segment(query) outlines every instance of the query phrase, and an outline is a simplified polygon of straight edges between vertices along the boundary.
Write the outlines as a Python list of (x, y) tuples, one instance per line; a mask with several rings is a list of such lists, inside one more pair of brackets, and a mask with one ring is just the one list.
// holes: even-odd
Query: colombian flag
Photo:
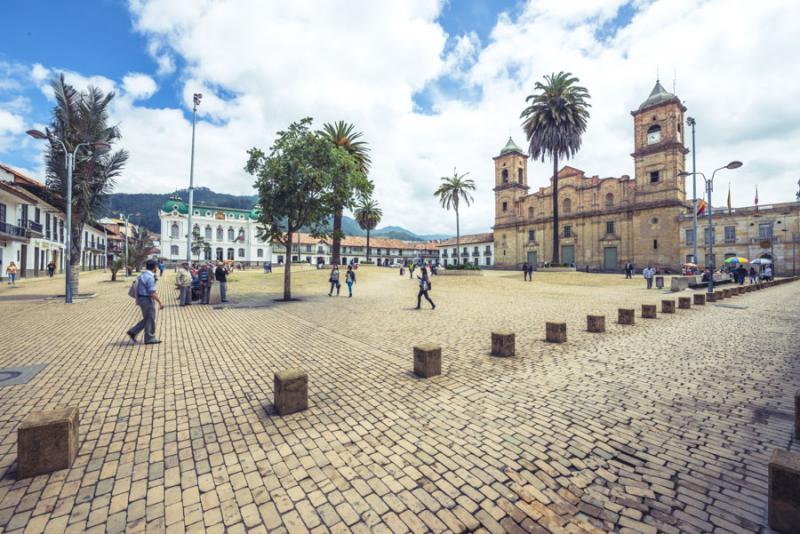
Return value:
[(703, 199), (699, 199), (697, 205), (697, 216), (700, 217), (704, 215), (707, 205), (707, 204)]

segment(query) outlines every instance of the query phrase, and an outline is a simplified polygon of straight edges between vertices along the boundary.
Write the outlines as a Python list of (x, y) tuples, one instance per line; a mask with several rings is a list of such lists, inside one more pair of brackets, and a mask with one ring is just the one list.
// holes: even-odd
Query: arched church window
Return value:
[(614, 206), (614, 196), (612, 193), (608, 193), (605, 197), (605, 204), (606, 208), (610, 208)]
[(534, 217), (534, 211), (533, 207), (528, 207), (527, 214), (529, 219), (533, 219)]
[(216, 231), (216, 238), (218, 241), (222, 241), (224, 238), (224, 231), (222, 227), (220, 226), (219, 225)]
[(170, 237), (173, 238), (178, 238), (179, 236), (179, 225), (176, 223), (172, 223), (170, 230)]
[(205, 240), (210, 241), (212, 238), (212, 229), (210, 225), (207, 225), (205, 228)]
[(523, 182), (523, 170), (522, 168), (518, 168), (518, 183), (522, 184)]
[(228, 240), (230, 241), (234, 241), (235, 237), (235, 233), (233, 228), (231, 227), (229, 227), (227, 231)]
[(562, 209), (563, 213), (567, 214), (571, 213), (571, 199), (567, 198), (563, 201), (562, 205)]
[(502, 172), (502, 179), (503, 183), (508, 183), (509, 178), (508, 171), (507, 169), (503, 169)]
[(648, 128), (647, 135), (647, 144), (653, 144), (658, 143), (661, 139), (661, 127), (658, 125), (653, 125)]

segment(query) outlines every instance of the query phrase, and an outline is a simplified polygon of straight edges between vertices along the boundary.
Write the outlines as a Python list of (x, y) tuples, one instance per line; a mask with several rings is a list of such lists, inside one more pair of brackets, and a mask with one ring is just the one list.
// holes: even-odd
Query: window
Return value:
[(653, 125), (648, 128), (647, 133), (647, 144), (649, 145), (657, 143), (661, 140), (661, 127), (658, 125)]
[(531, 242), (535, 241), (535, 230), (529, 230), (528, 233), (528, 241)]
[(660, 181), (660, 172), (658, 171), (651, 171), (649, 174), (651, 183), (656, 183)]
[(227, 251), (227, 259), (229, 260), (233, 260), (234, 258), (234, 249), (232, 248), (228, 248)]
[(63, 244), (65, 240), (64, 233), (64, 220), (59, 220), (59, 241)]
[(40, 223), (41, 221), (41, 212), (39, 208), (35, 208), (34, 216), (34, 220), (36, 223)]
[(491, 265), (491, 258), (487, 257), (486, 259), (485, 257), (485, 263), (487, 266)]
[(565, 225), (563, 229), (563, 237), (572, 237), (571, 226), (572, 225)]
[(25, 227), (27, 226), (28, 218), (28, 205), (26, 204), (22, 204), (21, 207), (21, 225), (19, 226)]
[(523, 182), (523, 170), (522, 168), (518, 168), (518, 183), (522, 184)]
[(565, 214), (567, 214), (571, 213), (571, 199), (567, 198), (565, 200), (564, 198), (562, 205), (562, 209)]
[(608, 193), (605, 197), (605, 207), (608, 208), (612, 208), (614, 205), (614, 196), (612, 193)]
[(220, 226), (219, 226), (216, 231), (216, 240), (221, 241), (224, 239), (224, 231), (222, 227)]
[(240, 258), (244, 258), (245, 256), (245, 249), (243, 248), (239, 248), (238, 251), (238, 257)]
[(85, 231), (84, 234), (84, 241), (83, 239), (84, 246), (88, 246), (89, 244), (88, 231)]
[(7, 205), (0, 203), (0, 223), (2, 223), (6, 222)]
[(312, 246), (310, 244), (306, 244), (308, 245), (305, 245), (305, 252), (311, 252), (312, 250)]
[(200, 226), (195, 224), (193, 227), (193, 233), (192, 231), (193, 236), (198, 235), (196, 236), (200, 236)]
[[(234, 241), (235, 237), (235, 233), (233, 228), (231, 227), (229, 227), (227, 231), (228, 240), (230, 241)], [(234, 258), (229, 258), (232, 259)]]
[(179, 254), (179, 249), (178, 245), (171, 245), (170, 250), (171, 257), (172, 256), (178, 256)]
[(212, 228), (208, 224), (205, 228), (205, 240), (209, 241), (212, 240)]
[(711, 242), (711, 243), (715, 243), (714, 233), (709, 231), (709, 227), (704, 229), (704, 233), (705, 243), (707, 244)]
[(658, 243), (657, 239), (655, 240), (653, 240), (653, 250), (658, 249)]
[(507, 202), (503, 202), (502, 205), (502, 211), (505, 212), (507, 211), (507, 206), (508, 208)]
[(244, 228), (240, 227), (238, 233), (238, 239), (243, 242), (246, 240), (246, 234)]
[(724, 229), (724, 237), (726, 243), (735, 243), (736, 239), (736, 231), (735, 233), (736, 227), (734, 226), (725, 226)]
[(533, 207), (529, 207), (527, 211), (528, 217), (529, 219), (533, 219), (534, 217), (534, 212)]
[(51, 218), (49, 213), (47, 213), (45, 219), (46, 225), (45, 223), (46, 233), (46, 238), (49, 240), (51, 237)]
[(614, 234), (615, 232), (615, 225), (614, 221), (608, 221), (606, 224), (606, 234)]
[(258, 250), (257, 248), (257, 256), (258, 258), (262, 258), (263, 256), (263, 249), (259, 248)]
[(174, 239), (179, 237), (179, 225), (176, 223), (172, 223), (171, 227), (170, 228), (170, 237)]
[(759, 223), (759, 239), (771, 239), (773, 234), (772, 231), (772, 223)]
[(504, 183), (508, 183), (509, 179), (508, 169), (503, 169), (502, 172), (502, 182)]
[(691, 244), (693, 245), (695, 241), (695, 233), (693, 229), (686, 229), (685, 232), (685, 240), (687, 244)]

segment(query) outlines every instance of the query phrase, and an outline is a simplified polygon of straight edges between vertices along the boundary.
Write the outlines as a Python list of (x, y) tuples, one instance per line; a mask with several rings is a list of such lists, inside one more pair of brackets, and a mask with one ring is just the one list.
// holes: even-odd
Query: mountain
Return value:
[[(158, 214), (161, 207), (170, 197), (176, 194), (188, 203), (188, 190), (180, 190), (175, 193), (165, 194), (138, 194), (116, 193), (110, 195), (100, 216), (117, 217), (122, 213), (127, 214), (139, 213), (140, 215), (131, 217), (131, 222), (142, 225), (155, 233), (161, 233), (160, 222)], [(251, 209), (257, 200), (257, 196), (239, 195), (233, 195), (218, 193), (204, 187), (194, 189), (194, 200), (196, 204), (243, 209)], [(398, 226), (388, 226), (371, 231), (371, 236), (411, 241), (425, 241), (437, 239), (445, 239), (452, 236), (441, 234), (420, 235)], [(353, 236), (366, 236), (366, 232), (362, 230), (354, 219), (343, 215), (342, 229), (345, 234)]]

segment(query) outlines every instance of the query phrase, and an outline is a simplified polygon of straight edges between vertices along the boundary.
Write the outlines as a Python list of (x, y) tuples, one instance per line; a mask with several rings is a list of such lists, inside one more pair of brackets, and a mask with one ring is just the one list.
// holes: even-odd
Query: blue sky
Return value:
[[(48, 122), (52, 106), (45, 81), (64, 69), (74, 85), (96, 84), (118, 92), (111, 114), (123, 133), (121, 144), (132, 155), (117, 190), (167, 192), (187, 186), (191, 93), (205, 94), (199, 110), (196, 183), (225, 193), (252, 194), (252, 178), (242, 170), (245, 151), (252, 146), (268, 148), (274, 133), (300, 117), (312, 115), (318, 124), (339, 119), (355, 123), (373, 148), (372, 176), (387, 222), (425, 233), (453, 231), (451, 217), (440, 210), (431, 193), (439, 179), (457, 167), (477, 180), (476, 202), (461, 219), (466, 232), (486, 231), (493, 222), (492, 159), (510, 136), (524, 146), (518, 115), (534, 85), (545, 74), (565, 70), (575, 73), (592, 95), (592, 114), (580, 153), (566, 163), (599, 177), (633, 175), (631, 111), (647, 97), (658, 72), (669, 90), (677, 73), (676, 91), (698, 123), (698, 168), (717, 168), (719, 160), (742, 159), (746, 166), (730, 175), (734, 205), (750, 204), (757, 183), (762, 204), (792, 200), (796, 191), (795, 148), (800, 139), (800, 112), (794, 104), (800, 81), (784, 74), (800, 70), (799, 39), (791, 21), (800, 18), (800, 3), (787, 0), (756, 4), (745, 0), (410, 0), (395, 2), (321, 0), (288, 2), (253, 0), (83, 0), (79, 2), (11, 0), (3, 3), (4, 31), (0, 49), (0, 160), (42, 177), (41, 144), (26, 137), (25, 130)], [(549, 184), (549, 163), (530, 162), (529, 182), (533, 189)]]

